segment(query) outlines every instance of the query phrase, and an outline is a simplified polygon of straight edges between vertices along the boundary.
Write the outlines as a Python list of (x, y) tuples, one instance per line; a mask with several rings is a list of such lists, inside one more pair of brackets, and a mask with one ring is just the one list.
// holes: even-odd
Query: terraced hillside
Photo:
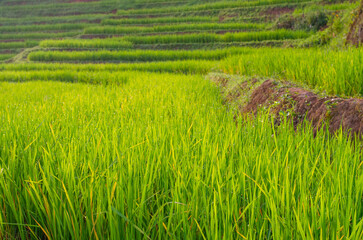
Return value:
[(0, 8), (0, 239), (316, 239), (363, 239), (363, 166), (362, 144), (363, 122), (363, 48), (347, 46), (346, 36), (358, 13), (359, 1), (287, 0), (59, 0), (1, 0)]
[[(217, 1), (213, 2), (189, 1), (121, 3), (117, 0), (101, 1), (2, 1), (0, 9), (1, 14), (0, 37), (1, 60), (20, 61), (26, 61), (27, 54), (20, 54), (23, 50), (40, 46), (42, 51), (52, 51), (55, 56), (59, 55), (59, 51), (100, 50), (165, 49), (171, 50), (180, 49), (202, 49), (250, 46), (275, 46), (290, 45), (310, 36), (316, 31), (325, 27), (329, 14), (352, 8), (353, 4), (347, 3), (327, 4), (314, 1), (288, 1), (284, 0), (254, 1)], [(299, 19), (299, 24), (292, 26), (286, 18)], [(91, 60), (110, 61), (114, 59), (95, 58)], [(34, 60), (30, 54), (29, 60)], [(117, 58), (113, 61), (123, 61)], [(18, 54), (19, 58), (12, 58)]]

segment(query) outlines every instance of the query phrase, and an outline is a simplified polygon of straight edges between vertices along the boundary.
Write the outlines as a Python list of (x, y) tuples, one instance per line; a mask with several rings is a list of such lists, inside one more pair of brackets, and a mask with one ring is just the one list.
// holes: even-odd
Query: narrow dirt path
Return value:
[(3, 62), (8, 63), (23, 63), (28, 62), (27, 57), (31, 52), (36, 51), (42, 48), (38, 47), (40, 46), (36, 46), (32, 48), (27, 48), (22, 51), (10, 59), (9, 59)]

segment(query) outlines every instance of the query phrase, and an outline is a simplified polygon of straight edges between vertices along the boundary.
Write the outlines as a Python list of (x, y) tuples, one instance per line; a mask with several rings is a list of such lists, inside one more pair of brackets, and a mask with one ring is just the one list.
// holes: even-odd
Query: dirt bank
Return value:
[(355, 98), (343, 98), (328, 96), (322, 96), (288, 82), (282, 82), (270, 79), (260, 80), (262, 79), (237, 79), (232, 76), (217, 74), (208, 76), (221, 87), (227, 103), (237, 104), (241, 114), (254, 115), (261, 109), (269, 109), (270, 113), (274, 116), (276, 124), (279, 124), (283, 116), (290, 118), (296, 127), (306, 119), (310, 121), (315, 132), (326, 124), (324, 123), (329, 123), (329, 130), (332, 134), (341, 128), (352, 136), (357, 136), (362, 137), (363, 131), (363, 99)]

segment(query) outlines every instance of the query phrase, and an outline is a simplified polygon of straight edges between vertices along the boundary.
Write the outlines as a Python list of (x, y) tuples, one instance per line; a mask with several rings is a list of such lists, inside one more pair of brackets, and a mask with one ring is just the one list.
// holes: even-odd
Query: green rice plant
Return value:
[(48, 31), (54, 31), (75, 30), (80, 30), (85, 28), (86, 27), (91, 26), (91, 24), (79, 23), (77, 24), (73, 23), (71, 24), (52, 24), (32, 25), (26, 25), (6, 26), (0, 26), (0, 33), (4, 33), (21, 32), (19, 33), (27, 32)]
[(22, 42), (0, 42), (0, 49), (11, 49), (24, 48), (33, 47), (38, 45), (38, 42), (36, 41), (24, 41)]
[(199, 24), (186, 24), (164, 25), (158, 25), (150, 27), (145, 27), (129, 26), (125, 27), (121, 26), (122, 27), (116, 26), (106, 26), (90, 27), (85, 29), (84, 32), (86, 34), (114, 34), (145, 33), (172, 32), (193, 31), (203, 31), (210, 30), (208, 31), (225, 30), (229, 31), (234, 30), (261, 30), (265, 28), (267, 24), (245, 23), (201, 23)]
[(310, 12), (319, 11), (331, 11), (329, 12), (335, 11), (339, 11), (348, 9), (352, 8), (353, 9), (357, 8), (359, 5), (359, 1), (354, 2), (356, 3), (349, 2), (337, 3), (333, 4), (319, 5), (310, 5), (302, 7), (299, 7), (295, 9), (293, 14), (299, 16), (302, 14), (306, 14)]
[(19, 25), (30, 25), (43, 23), (50, 24), (70, 23), (89, 22), (96, 22), (109, 16), (106, 14), (100, 14), (94, 13), (92, 14), (68, 15), (64, 16), (34, 16), (28, 17), (10, 18), (0, 17), (0, 21), (3, 26), (7, 26), (12, 25), (10, 26)]
[[(156, 11), (152, 13), (134, 13), (130, 12), (119, 15), (119, 18), (137, 19), (142, 18), (149, 18), (172, 17), (194, 17), (198, 16), (219, 17), (225, 15), (226, 13), (236, 19), (237, 22), (239, 17), (242, 19), (248, 17), (261, 17), (260, 15), (268, 8), (282, 8), (286, 7), (290, 8), (294, 8), (308, 5), (309, 4), (315, 4), (315, 0), (310, 1), (303, 1), (283, 2), (272, 4), (267, 4), (245, 6), (241, 6), (237, 7), (220, 9), (216, 8), (207, 8), (200, 10), (192, 10), (174, 11), (170, 11), (160, 12)], [(245, 22), (244, 20), (240, 22)]]
[(143, 2), (138, 2), (140, 3), (135, 2), (132, 4), (132, 8), (134, 9), (153, 8), (159, 8), (172, 7), (181, 6), (185, 5), (189, 3), (188, 1), (154, 1), (145, 1)]
[(300, 42), (299, 38), (298, 40), (271, 40), (259, 41), (237, 42), (223, 42), (201, 43), (178, 43), (156, 44), (144, 44), (134, 45), (134, 49), (155, 50), (176, 50), (174, 49), (183, 50), (210, 50), (230, 48), (234, 47), (237, 48), (245, 47), (256, 48), (269, 46), (270, 47), (278, 47), (291, 46)]
[(44, 32), (24, 33), (14, 33), (0, 34), (0, 39), (9, 39), (13, 40), (24, 39), (29, 39), (36, 40), (45, 39), (56, 38), (69, 37), (73, 37), (80, 34), (80, 32), (78, 31), (69, 31), (65, 32), (46, 33)]
[(80, 72), (79, 71), (59, 70), (54, 70), (50, 71), (18, 71), (14, 72), (8, 71), (2, 72), (0, 75), (0, 82), (16, 82), (39, 81), (57, 81), (64, 82), (81, 83), (104, 84), (121, 84), (127, 82), (128, 76), (132, 74), (132, 72), (114, 72), (100, 71), (88, 72), (84, 71)]
[(0, 1), (0, 6), (11, 6), (24, 4), (28, 4), (30, 5), (35, 4), (39, 4), (41, 2), (45, 2), (43, 1), (47, 2), (49, 0), (39, 0), (33, 1), (35, 0), (30, 0), (24, 3), (23, 1), (19, 0), (5, 0), (1, 2)]
[(225, 42), (234, 42), (255, 41), (273, 40), (292, 39), (300, 39), (309, 37), (311, 34), (310, 32), (302, 31), (293, 31), (282, 29), (283, 30), (271, 31), (256, 32), (242, 33), (238, 33), (236, 34), (228, 33), (222, 36)]
[(273, 40), (296, 39), (300, 39), (310, 37), (311, 33), (303, 31), (293, 31), (282, 29), (281, 30), (269, 31), (252, 32), (232, 33), (227, 33), (223, 35), (210, 33), (196, 34), (171, 35), (155, 36), (127, 36), (123, 38), (135, 44), (156, 44), (179, 43), (202, 43), (225, 42), (237, 42), (258, 41)]
[[(57, 71), (84, 72), (109, 72), (132, 71), (164, 72), (191, 74), (206, 74), (216, 67), (219, 63), (217, 61), (195, 60), (186, 60), (182, 61), (172, 61), (154, 62), (140, 63), (100, 64), (76, 64), (54, 63), (49, 64), (47, 63), (37, 63), (15, 64), (0, 64), (0, 70), (7, 74), (9, 82), (12, 79), (16, 79), (19, 77), (12, 77), (11, 74), (21, 74), (22, 78), (25, 82), (37, 79), (35, 78), (28, 79), (24, 74), (34, 72), (44, 72), (44, 76), (48, 73), (52, 74), (52, 72)], [(42, 79), (48, 79), (51, 77), (44, 77)]]
[(169, 51), (167, 50), (163, 51), (145, 50), (123, 51), (87, 51), (75, 52), (53, 51), (41, 51), (33, 52), (28, 55), (28, 59), (31, 61), (50, 62), (113, 62), (140, 62), (157, 61), (180, 60), (194, 59), (207, 60), (218, 60), (234, 54), (244, 53), (249, 50), (242, 48), (231, 48), (229, 49), (206, 51), (201, 50), (185, 51)]
[(196, 17), (171, 17), (149, 18), (136, 18), (114, 19), (103, 19), (101, 23), (104, 25), (122, 25), (126, 24), (130, 25), (134, 25), (141, 24), (139, 25), (147, 24), (145, 25), (156, 24), (160, 24), (181, 23), (191, 23), (204, 22), (208, 23), (213, 22), (217, 22), (219, 18), (215, 17), (204, 17), (198, 16)]
[(312, 87), (317, 88), (330, 94), (336, 94), (350, 96), (363, 96), (363, 53), (362, 49), (333, 50), (321, 49), (282, 49), (262, 48), (245, 54), (227, 59), (220, 65), (224, 72), (233, 73), (254, 76), (254, 75), (278, 78), (307, 84)]
[(75, 15), (79, 14), (102, 13), (106, 13), (118, 8), (120, 8), (126, 4), (117, 0), (105, 0), (107, 1), (102, 1), (71, 3), (59, 3), (45, 4), (23, 5), (7, 6), (3, 6), (0, 8), (1, 16), (9, 18), (27, 17), (36, 16), (36, 17), (43, 16), (54, 16)]
[(15, 56), (17, 54), (0, 54), (0, 61), (8, 60), (9, 59)]
[(196, 33), (192, 34), (184, 34), (180, 35), (174, 34), (169, 35), (147, 36), (128, 36), (124, 37), (124, 39), (131, 42), (135, 44), (159, 44), (180, 43), (203, 43), (218, 42), (222, 40), (223, 36), (218, 34), (210, 33), (200, 33), (194, 34)]
[(237, 1), (223, 1), (212, 3), (207, 3), (196, 5), (188, 6), (184, 6), (165, 8), (138, 9), (130, 10), (122, 10), (118, 11), (118, 14), (121, 15), (143, 14), (162, 13), (179, 12), (192, 11), (211, 10), (216, 9), (218, 10), (231, 8), (252, 7), (256, 6), (271, 5), (282, 3), (287, 3), (308, 2), (305, 0), (265, 0), (251, 1), (239, 0)]
[[(66, 0), (28, 0), (25, 5), (4, 6), (8, 3), (22, 4), (23, 0), (0, 1), (0, 31), (8, 29), (19, 34), (0, 34), (0, 39), (24, 39), (24, 42), (0, 42), (0, 49), (15, 49), (35, 46), (39, 43), (30, 39), (48, 39), (40, 43), (40, 48), (58, 48), (29, 53), (27, 63), (0, 63), (0, 239), (224, 239), (363, 239), (363, 165), (362, 140), (350, 138), (340, 130), (333, 135), (323, 128), (314, 132), (308, 121), (298, 126), (283, 117), (280, 124), (276, 124), (268, 109), (261, 109), (256, 115), (244, 116), (234, 104), (226, 104), (219, 87), (204, 77), (207, 72), (216, 71), (247, 76), (241, 79), (248, 81), (275, 78), (304, 84), (330, 94), (363, 97), (363, 49), (328, 50), (324, 49), (230, 48), (211, 50), (209, 46), (227, 46), (239, 43), (298, 41), (313, 34), (305, 31), (262, 31), (267, 24), (256, 25), (259, 31), (221, 34), (198, 34), (118, 37), (103, 39), (74, 39), (48, 40), (52, 38), (73, 37), (81, 32), (26, 33), (26, 31), (45, 31), (52, 26), (66, 29), (69, 24), (55, 24), (99, 17), (81, 16), (44, 17), (50, 15), (89, 13), (140, 7), (146, 8), (118, 12), (121, 14), (178, 14), (189, 16), (187, 11), (213, 11), (240, 16), (260, 6), (276, 7), (275, 3), (304, 2), (300, 0), (223, 1), (215, 0), (186, 1), (178, 0), (110, 0), (85, 3), (70, 3)], [(150, 27), (101, 26), (97, 29), (124, 29), (125, 33), (106, 33), (117, 34), (156, 33), (171, 31), (198, 31), (239, 26), (247, 23), (215, 24), (207, 20), (215, 17), (185, 17), (181, 18), (149, 18), (150, 22), (162, 24), (166, 21), (183, 24)], [(164, 51), (131, 49), (138, 47), (158, 47), (162, 45), (204, 46), (207, 50), (182, 50)], [(145, 19), (105, 19), (102, 24), (146, 24)], [(50, 22), (42, 27), (32, 25), (33, 21), (47, 22), (48, 17)], [(0, 54), (0, 60), (11, 58), (14, 54)], [(187, 18), (203, 24), (185, 24)], [(45, 16), (31, 18), (32, 14)], [(65, 51), (78, 49), (87, 51)], [(242, 81), (235, 84), (238, 88)]]
[(85, 49), (96, 48), (103, 49), (101, 48), (115, 49), (129, 49), (133, 47), (133, 44), (120, 38), (114, 38), (110, 39), (74, 39), (52, 40), (45, 40), (40, 43), (40, 46), (44, 48), (57, 48), (78, 49)]
[(0, 83), (0, 234), (0, 238), (79, 239), (101, 238), (114, 239), (302, 239), (361, 239), (363, 235), (363, 177), (361, 145), (358, 141), (354, 142), (340, 132), (331, 137), (326, 131), (318, 131), (315, 136), (309, 127), (295, 129), (291, 123), (285, 121), (277, 128), (264, 112), (250, 121), (244, 121), (223, 105), (219, 89), (199, 75), (185, 76), (170, 74), (130, 73), (129, 80), (121, 86), (109, 85), (74, 84), (54, 82)]

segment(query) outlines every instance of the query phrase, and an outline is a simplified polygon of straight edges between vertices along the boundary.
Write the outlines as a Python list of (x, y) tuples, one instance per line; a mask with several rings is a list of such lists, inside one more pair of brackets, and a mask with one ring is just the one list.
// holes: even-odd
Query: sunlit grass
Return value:
[(234, 111), (227, 111), (220, 98), (219, 90), (201, 76), (186, 76), (170, 74), (133, 73), (125, 85), (90, 85), (48, 82), (12, 83), (0, 83), (0, 205), (2, 210), (0, 216), (0, 237), (30, 238), (77, 239), (101, 238), (120, 239), (205, 239), (268, 238), (272, 239), (313, 238), (333, 239), (345, 237), (353, 239), (361, 239), (363, 232), (363, 210), (362, 201), (363, 187), (361, 146), (359, 142), (352, 142), (341, 133), (331, 137), (323, 130), (315, 136), (309, 128), (296, 130), (287, 122), (276, 128), (264, 114), (252, 121), (234, 120)]
[(122, 51), (109, 51), (105, 50), (95, 51), (75, 51), (71, 52), (61, 51), (41, 51), (33, 52), (28, 55), (28, 59), (31, 61), (50, 62), (111, 62), (113, 61), (118, 62), (146, 62), (155, 61), (188, 60), (218, 60), (234, 54), (243, 53), (250, 50), (243, 48), (230, 48), (228, 49), (220, 49), (208, 51), (202, 50), (184, 51), (186, 50), (144, 50)]
[(262, 48), (262, 49), (251, 51), (240, 56), (235, 56), (226, 60), (221, 64), (221, 68), (226, 72), (244, 75), (255, 76), (253, 75), (278, 78), (306, 84), (321, 91), (325, 91), (329, 94), (336, 94), (350, 96), (363, 96), (363, 73), (362, 69), (363, 55), (362, 49), (331, 50), (327, 49), (282, 49)]

